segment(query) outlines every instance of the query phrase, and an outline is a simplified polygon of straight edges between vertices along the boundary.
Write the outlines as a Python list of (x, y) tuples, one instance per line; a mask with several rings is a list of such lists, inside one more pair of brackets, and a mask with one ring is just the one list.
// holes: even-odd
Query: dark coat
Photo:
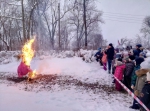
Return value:
[(101, 51), (98, 51), (95, 55), (95, 57), (102, 58), (103, 54), (102, 55)]
[(108, 49), (106, 53), (107, 53), (107, 59), (112, 60), (114, 59), (114, 53), (115, 55), (114, 47), (112, 47)]
[(150, 109), (150, 83), (146, 82), (146, 83), (143, 88), (142, 91), (142, 95), (141, 93), (140, 99), (147, 107), (148, 108)]
[(140, 65), (143, 61), (144, 63), (144, 58), (142, 57), (138, 57), (135, 59), (136, 65)]
[(125, 64), (126, 66), (124, 74), (126, 76), (132, 77), (131, 76), (135, 66), (134, 62), (130, 61), (131, 62), (128, 62)]
[(141, 50), (139, 49), (137, 49), (133, 51), (135, 57), (139, 57), (139, 56), (141, 52)]

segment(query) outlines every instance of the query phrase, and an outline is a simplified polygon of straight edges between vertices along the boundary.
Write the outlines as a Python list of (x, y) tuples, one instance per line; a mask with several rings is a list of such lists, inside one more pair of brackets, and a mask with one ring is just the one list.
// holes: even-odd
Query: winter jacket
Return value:
[(134, 69), (135, 65), (133, 61), (130, 61), (125, 64), (126, 66), (124, 74), (124, 76), (129, 76), (130, 78)]
[(102, 61), (103, 63), (107, 63), (107, 55), (105, 54), (103, 54)]
[(139, 69), (141, 70), (137, 70), (136, 73), (137, 77), (136, 84), (134, 90), (136, 94), (136, 96), (138, 96), (139, 97), (143, 88), (146, 81), (146, 73), (150, 70), (146, 69)]
[(139, 57), (139, 56), (141, 52), (141, 50), (139, 49), (137, 49), (133, 51), (134, 55), (136, 58)]
[(146, 83), (143, 88), (142, 90), (142, 94), (140, 96), (140, 100), (145, 104), (148, 109), (150, 109), (150, 82), (146, 82)]
[(138, 57), (135, 59), (136, 65), (140, 65), (143, 61), (144, 63), (144, 58), (142, 57)]
[(131, 81), (131, 85), (135, 86), (136, 82), (137, 76), (135, 72), (140, 69), (140, 65), (136, 65), (134, 68), (133, 73), (132, 71)]
[(17, 71), (18, 73), (18, 77), (22, 77), (32, 71), (29, 66), (28, 66), (23, 62), (22, 61), (18, 67)]
[(125, 68), (125, 64), (120, 64), (116, 66), (115, 72), (114, 76), (120, 80), (123, 80), (123, 73)]
[(113, 47), (112, 47), (108, 49), (107, 52), (107, 59), (112, 60), (114, 59), (114, 56), (115, 52)]
[(101, 51), (98, 51), (95, 55), (95, 57), (100, 58), (102, 58), (103, 54), (102, 55)]

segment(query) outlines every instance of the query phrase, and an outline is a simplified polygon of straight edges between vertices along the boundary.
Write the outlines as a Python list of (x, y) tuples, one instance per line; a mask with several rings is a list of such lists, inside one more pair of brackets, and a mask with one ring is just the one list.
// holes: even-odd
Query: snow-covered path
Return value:
[[(56, 85), (54, 86), (53, 91), (43, 91), (36, 93), (38, 92), (26, 91), (22, 90), (21, 85), (11, 86), (10, 85), (1, 83), (0, 86), (0, 111), (35, 111), (33, 110), (40, 111), (93, 111), (132, 111), (132, 110), (128, 108), (131, 104), (132, 100), (131, 97), (126, 94), (118, 92), (110, 94), (107, 94), (109, 93), (103, 91), (98, 94), (95, 94), (91, 91), (87, 92), (86, 90), (77, 90), (73, 85), (70, 89), (66, 89), (62, 90)], [(82, 81), (91, 82), (89, 83), (95, 82), (99, 82), (99, 84), (106, 84), (110, 85), (111, 81), (110, 76), (108, 76), (107, 72), (103, 71), (100, 67), (98, 63), (87, 63), (83, 62), (80, 58), (74, 57), (76, 58), (57, 59), (59, 58), (49, 58), (41, 61), (39, 60), (33, 60), (31, 67), (34, 69), (37, 69), (40, 73), (49, 74), (66, 75), (70, 75), (77, 78)], [(10, 72), (6, 74), (8, 74), (12, 73), (16, 74), (16, 70), (19, 63), (20, 62), (14, 62), (6, 65), (0, 65), (0, 72)]]

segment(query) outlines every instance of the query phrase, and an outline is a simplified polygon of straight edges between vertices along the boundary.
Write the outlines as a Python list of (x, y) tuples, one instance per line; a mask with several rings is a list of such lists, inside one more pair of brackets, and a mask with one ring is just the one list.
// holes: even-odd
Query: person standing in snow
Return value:
[(101, 52), (101, 48), (99, 48), (97, 53), (96, 53), (94, 57), (96, 57), (96, 61), (101, 63), (100, 64), (102, 67), (103, 65), (102, 61), (103, 53)]
[[(144, 56), (143, 58), (142, 54), (139, 55), (141, 56), (135, 59), (136, 65), (134, 68), (133, 73), (132, 71), (131, 82), (131, 88), (134, 93), (135, 86), (136, 84), (137, 76), (136, 71), (140, 69), (142, 67), (140, 66), (143, 61), (144, 63)], [(139, 109), (138, 102), (134, 99), (132, 107), (131, 105), (130, 108), (135, 109)]]
[(103, 67), (106, 72), (107, 70), (107, 55), (105, 50), (103, 53), (102, 61), (103, 63)]
[[(119, 61), (119, 59), (116, 61), (115, 67), (117, 68), (115, 69), (115, 74), (114, 75), (118, 80), (122, 81), (123, 80), (123, 73), (124, 73), (124, 69), (125, 69), (125, 64), (122, 63), (122, 61)], [(121, 91), (122, 90), (122, 86), (118, 83), (118, 81), (115, 81), (115, 87), (117, 91)], [(121, 60), (121, 59), (120, 59)]]
[(141, 66), (140, 66), (143, 61), (144, 63), (144, 58), (140, 53), (140, 57), (139, 57), (135, 59), (136, 67), (135, 65), (134, 69), (132, 73), (131, 82), (131, 88), (134, 89), (136, 82), (137, 76), (135, 72), (140, 69)]
[[(147, 73), (146, 82), (144, 86), (140, 95), (140, 99), (142, 102), (142, 104), (143, 102), (145, 106), (150, 110), (150, 71)], [(140, 111), (145, 111), (143, 107), (141, 105), (140, 108), (141, 106)]]
[[(148, 69), (143, 68), (136, 71), (137, 78), (136, 83), (136, 84), (134, 88), (134, 94), (138, 97), (140, 97), (142, 90), (146, 81), (146, 73), (150, 70)], [(137, 101), (135, 99), (133, 103), (133, 105), (129, 108), (135, 109), (139, 109), (139, 106)]]
[(137, 44), (139, 45), (136, 45), (136, 50), (133, 51), (135, 58), (139, 57), (139, 56), (142, 51), (139, 49), (143, 46), (141, 44)]
[(107, 50), (106, 55), (107, 53), (108, 65), (108, 73), (110, 74), (111, 73), (112, 61), (114, 59), (114, 55), (115, 53), (114, 48), (112, 44), (113, 43), (110, 43)]
[(125, 61), (126, 69), (125, 67), (124, 76), (124, 83), (127, 88), (131, 90), (131, 76), (135, 66), (134, 62), (129, 58), (127, 58), (123, 61)]

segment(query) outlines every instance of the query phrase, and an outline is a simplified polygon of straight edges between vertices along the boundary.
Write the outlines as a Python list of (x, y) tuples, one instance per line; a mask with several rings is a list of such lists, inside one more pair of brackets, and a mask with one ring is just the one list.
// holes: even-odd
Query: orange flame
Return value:
[[(24, 62), (27, 66), (30, 66), (31, 61), (34, 56), (34, 52), (35, 53), (33, 49), (32, 48), (32, 44), (34, 43), (35, 39), (32, 39), (30, 40), (26, 43), (25, 44), (22, 49), (23, 58), (22, 58)], [(35, 70), (31, 72), (30, 71), (29, 78), (34, 78), (36, 73), (36, 70)]]
[(27, 66), (30, 66), (31, 61), (34, 55), (34, 50), (32, 49), (32, 45), (34, 41), (34, 39), (29, 40), (27, 43), (26, 42), (22, 49), (23, 56), (23, 60)]

